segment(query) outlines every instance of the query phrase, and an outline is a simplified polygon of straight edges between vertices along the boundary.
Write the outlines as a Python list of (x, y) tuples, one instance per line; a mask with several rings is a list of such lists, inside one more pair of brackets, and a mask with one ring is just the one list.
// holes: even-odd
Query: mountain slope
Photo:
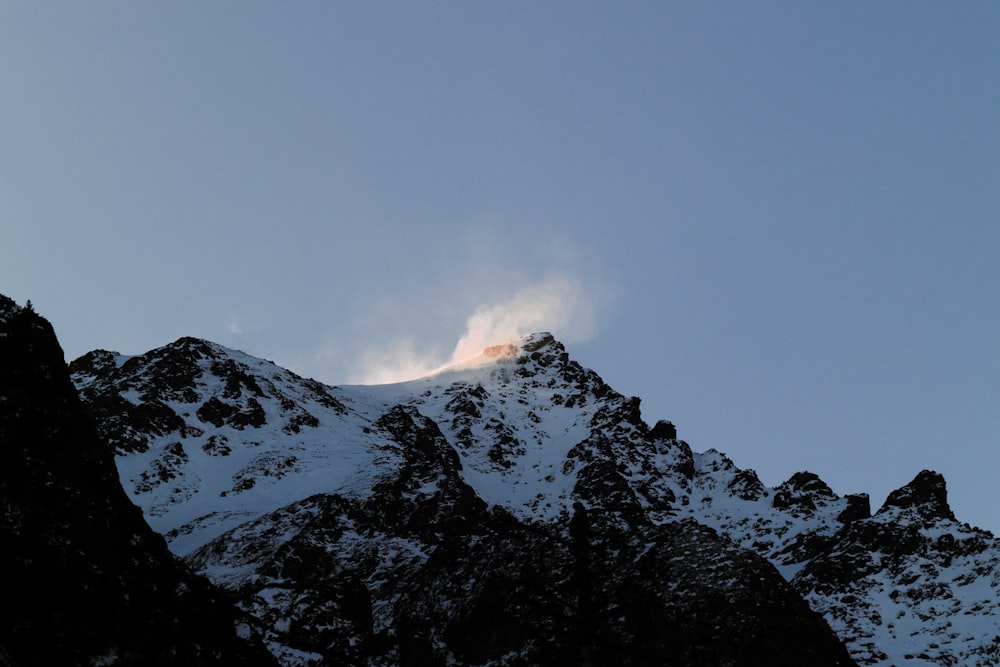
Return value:
[(116, 449), (124, 486), (187, 562), (236, 594), (243, 608), (266, 625), (268, 645), (284, 664), (556, 664), (584, 660), (599, 664), (852, 664), (846, 652), (823, 622), (767, 563), (693, 522), (672, 523), (673, 478), (662, 473), (690, 452), (662, 426), (652, 431), (639, 419), (638, 402), (615, 393), (595, 374), (578, 366), (549, 335), (487, 350), (483, 358), (418, 382), (376, 387), (322, 387), (270, 364), (204, 341), (185, 339), (136, 358), (95, 351), (72, 364), (80, 392), (99, 417), (103, 434)]
[(147, 527), (138, 508), (129, 502), (122, 490), (110, 450), (97, 435), (70, 382), (63, 355), (48, 321), (0, 296), (0, 610), (0, 664), (18, 665), (93, 664), (148, 665), (273, 664), (270, 656), (258, 646), (237, 637), (237, 626), (244, 622), (219, 590), (191, 574), (167, 549), (162, 538)]
[[(365, 654), (392, 665), (433, 660), (475, 664), (562, 662), (571, 654), (601, 664), (634, 658), (636, 664), (794, 664), (845, 664), (849, 660), (803, 606), (788, 584), (821, 611), (861, 664), (995, 662), (995, 606), (989, 602), (998, 547), (992, 535), (960, 525), (949, 513), (922, 511), (923, 480), (871, 517), (867, 495), (838, 496), (813, 473), (799, 473), (777, 488), (764, 488), (752, 470), (740, 470), (719, 451), (693, 452), (668, 421), (649, 426), (640, 418), (639, 399), (622, 396), (574, 361), (551, 335), (535, 334), (423, 379), (393, 385), (325, 387), (265, 362), (202, 340), (184, 339), (136, 358), (96, 351), (73, 363), (74, 379), (116, 453), (123, 486), (177, 553), (239, 596), (242, 606), (269, 626), (269, 646), (287, 665), (331, 661), (360, 662)], [(896, 562), (889, 556), (900, 535), (919, 535), (907, 541)], [(919, 589), (922, 593), (890, 599), (893, 590)], [(482, 576), (476, 563), (488, 563), (493, 576)], [(449, 571), (468, 578), (451, 584)]]
[(319, 494), (239, 527), (204, 546), (188, 558), (191, 564), (238, 594), (246, 609), (272, 627), (271, 648), (288, 664), (310, 657), (325, 664), (569, 664), (585, 658), (595, 664), (850, 664), (846, 652), (820, 620), (767, 563), (692, 522), (634, 526), (590, 512), (578, 504), (569, 522), (525, 523), (498, 506), (488, 507), (460, 478), (458, 460), (434, 423), (410, 408), (394, 407), (381, 420), (407, 454), (398, 474), (385, 476), (366, 498)]
[(956, 521), (947, 503), (944, 478), (934, 472), (922, 471), (908, 484), (892, 493), (874, 517), (850, 524), (834, 535), (826, 549), (810, 561), (792, 582), (852, 645), (862, 662), (874, 664), (897, 663), (1000, 665), (1000, 601), (997, 597), (1000, 574), (995, 570), (1000, 556), (995, 538), (989, 533)]

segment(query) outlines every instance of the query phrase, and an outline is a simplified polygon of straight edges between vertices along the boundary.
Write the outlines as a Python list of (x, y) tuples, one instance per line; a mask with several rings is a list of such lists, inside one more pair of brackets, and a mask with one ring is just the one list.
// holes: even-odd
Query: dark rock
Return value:
[(845, 496), (847, 503), (847, 507), (837, 516), (836, 520), (841, 523), (845, 524), (860, 520), (866, 519), (871, 517), (871, 512), (869, 496), (865, 493), (859, 494), (849, 494)]
[(748, 469), (742, 469), (737, 472), (727, 486), (732, 494), (744, 500), (757, 500), (763, 495), (764, 489), (763, 483), (759, 479), (755, 471)]
[(217, 361), (210, 366), (213, 374), (225, 380), (225, 388), (223, 392), (223, 397), (232, 399), (242, 396), (244, 387), (257, 397), (263, 397), (264, 393), (254, 377), (243, 369), (232, 358), (222, 361)]
[(775, 508), (784, 509), (791, 509), (803, 512), (811, 512), (815, 510), (818, 504), (836, 498), (832, 490), (815, 473), (805, 472), (798, 472), (776, 488), (772, 503)]
[(795, 491), (811, 493), (817, 495), (832, 497), (835, 495), (828, 485), (815, 474), (807, 471), (794, 473), (785, 484), (790, 489)]
[(235, 428), (240, 429), (247, 427), (258, 428), (266, 423), (266, 415), (261, 404), (254, 398), (252, 397), (246, 400), (246, 407), (242, 410), (234, 413), (226, 422)]
[(946, 484), (943, 476), (935, 472), (923, 470), (910, 483), (890, 493), (887, 499), (878, 513), (887, 512), (894, 508), (905, 510), (913, 510), (922, 517), (929, 520), (946, 518), (954, 521), (954, 515), (948, 503), (947, 498)]
[(675, 425), (671, 421), (659, 420), (653, 427), (650, 432), (650, 436), (655, 439), (668, 440), (675, 440), (677, 437), (677, 433)]
[(415, 522), (399, 524), (394, 518), (405, 514), (406, 497), (387, 497), (382, 504), (362, 503), (338, 496), (316, 496), (236, 530), (199, 550), (189, 560), (200, 569), (221, 563), (257, 573), (235, 587), (243, 604), (267, 623), (271, 617), (284, 619), (289, 630), (271, 635), (274, 640), (295, 649), (323, 655), (327, 663), (343, 665), (392, 664), (402, 665), (489, 664), (550, 665), (573, 664), (656, 665), (854, 665), (846, 651), (824, 623), (764, 560), (738, 548), (711, 530), (690, 521), (636, 530), (577, 504), (566, 525), (526, 525), (503, 514), (476, 512), (460, 522), (442, 516), (462, 509), (446, 495), (438, 497), (440, 529), (431, 534)]
[(197, 410), (196, 415), (201, 421), (209, 423), (217, 427), (221, 427), (236, 411), (235, 407), (212, 396), (202, 405)]
[(49, 323), (29, 310), (15, 309), (9, 299), (0, 298), (0, 597), (0, 652), (5, 663), (20, 665), (96, 664), (111, 660), (120, 665), (274, 664), (265, 649), (237, 637), (236, 627), (242, 618), (219, 590), (192, 574), (167, 551), (164, 541), (146, 525), (139, 510), (128, 501), (120, 485), (110, 447), (100, 439), (69, 378), (63, 355)]

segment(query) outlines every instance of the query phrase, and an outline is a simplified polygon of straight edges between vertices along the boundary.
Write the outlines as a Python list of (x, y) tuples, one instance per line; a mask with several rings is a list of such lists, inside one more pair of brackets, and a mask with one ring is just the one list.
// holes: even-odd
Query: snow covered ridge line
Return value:
[[(402, 647), (380, 634), (410, 628), (401, 600), (416, 600), (402, 590), (429, 575), (437, 559), (470, 556), (453, 544), (472, 539), (499, 549), (521, 525), (574, 545), (571, 527), (584, 511), (593, 530), (588, 549), (645, 539), (680, 548), (668, 525), (706, 526), (769, 563), (826, 619), (860, 664), (1000, 664), (996, 569), (1000, 554), (993, 535), (957, 522), (948, 506), (943, 478), (926, 470), (893, 494), (873, 516), (866, 494), (838, 496), (815, 473), (799, 473), (775, 488), (765, 488), (752, 470), (738, 468), (719, 451), (693, 452), (668, 421), (649, 426), (640, 419), (639, 400), (616, 393), (597, 374), (578, 365), (551, 335), (543, 333), (486, 349), (482, 355), (413, 381), (388, 385), (329, 387), (217, 344), (186, 338), (135, 358), (97, 351), (72, 362), (75, 383), (116, 453), (122, 485), (174, 551), (241, 596), (244, 606), (270, 625), (276, 655), (322, 655), (335, 641), (319, 633), (307, 640), (289, 629), (297, 623), (329, 625), (335, 616), (379, 647), (385, 665)], [(347, 623), (344, 608), (305, 612), (264, 586), (288, 586), (318, 600), (331, 591), (299, 580), (292, 562), (315, 561), (314, 548), (334, 561), (313, 564), (322, 571), (355, 573), (356, 594), (337, 589), (350, 609), (372, 609)], [(427, 610), (444, 625), (424, 627), (432, 653), (449, 644), (441, 610)], [(590, 555), (587, 567), (606, 592), (616, 585)], [(722, 558), (717, 546), (706, 546), (700, 558)], [(516, 562), (497, 551), (504, 572)]]

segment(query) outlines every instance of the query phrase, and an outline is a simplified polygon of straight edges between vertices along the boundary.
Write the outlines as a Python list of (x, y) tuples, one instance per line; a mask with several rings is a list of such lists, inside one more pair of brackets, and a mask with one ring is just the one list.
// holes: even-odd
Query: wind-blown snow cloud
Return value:
[(467, 320), (465, 329), (449, 358), (436, 351), (420, 353), (412, 340), (404, 340), (384, 350), (364, 352), (361, 361), (362, 370), (351, 381), (367, 384), (375, 384), (402, 381), (426, 375), (444, 366), (466, 360), (479, 354), (488, 346), (512, 342), (527, 334), (542, 331), (550, 331), (563, 341), (569, 342), (585, 340), (594, 334), (596, 313), (600, 300), (595, 292), (585, 290), (580, 281), (567, 275), (558, 274), (518, 290), (507, 299), (495, 304), (479, 306)]
[(361, 364), (362, 370), (351, 379), (351, 383), (368, 384), (383, 384), (402, 381), (427, 375), (442, 365), (441, 357), (433, 352), (425, 353), (418, 352), (413, 340), (405, 339), (385, 349), (368, 349), (362, 353)]
[(555, 332), (566, 341), (586, 339), (593, 333), (595, 304), (588, 299), (579, 282), (565, 276), (558, 276), (523, 289), (504, 302), (490, 306), (482, 306), (467, 320), (465, 333), (458, 342), (450, 360), (456, 362), (478, 354), (487, 346), (513, 341), (527, 334), (543, 330)]

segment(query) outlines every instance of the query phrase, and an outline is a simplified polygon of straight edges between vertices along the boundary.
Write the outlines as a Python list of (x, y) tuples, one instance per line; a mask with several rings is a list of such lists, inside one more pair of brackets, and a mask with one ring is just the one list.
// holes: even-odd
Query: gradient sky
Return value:
[(1000, 99), (1000, 2), (256, 2), (0, 2), (0, 292), (34, 306), (54, 323), (69, 360), (97, 347), (138, 354), (187, 334), (212, 339), (333, 384), (386, 377), (386, 369), (416, 370), (445, 361), (461, 338), (474, 343), (491, 328), (552, 330), (575, 358), (624, 393), (642, 396), (645, 419), (669, 418), (696, 451), (717, 448), (773, 486), (799, 470), (814, 470), (839, 493), (870, 492), (874, 508), (924, 467), (944, 473), (958, 518), (1000, 533)]

